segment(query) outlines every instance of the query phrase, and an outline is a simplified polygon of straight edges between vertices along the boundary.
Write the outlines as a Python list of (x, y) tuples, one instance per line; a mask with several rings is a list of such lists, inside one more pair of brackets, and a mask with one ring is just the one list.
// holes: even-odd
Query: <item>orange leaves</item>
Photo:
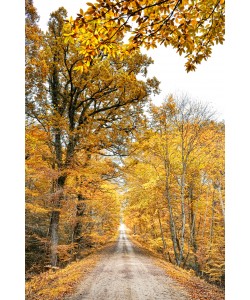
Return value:
[(91, 255), (82, 260), (78, 262), (71, 263), (68, 267), (54, 271), (52, 269), (39, 275), (35, 276), (29, 281), (26, 284), (25, 289), (26, 299), (29, 300), (39, 299), (42, 300), (49, 300), (60, 299), (64, 298), (64, 296), (72, 294), (74, 291), (78, 282), (82, 279), (85, 274), (93, 268), (98, 260), (98, 257), (95, 255)]

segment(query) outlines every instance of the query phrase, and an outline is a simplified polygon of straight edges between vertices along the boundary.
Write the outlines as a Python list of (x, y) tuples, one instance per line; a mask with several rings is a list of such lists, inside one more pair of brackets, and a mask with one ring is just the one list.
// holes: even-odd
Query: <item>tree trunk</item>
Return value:
[(199, 274), (200, 268), (197, 258), (196, 254), (198, 249), (196, 239), (196, 215), (194, 209), (194, 204), (193, 189), (191, 186), (189, 190), (190, 208), (190, 245), (192, 246), (194, 254), (195, 271), (197, 276)]
[(210, 231), (210, 251), (212, 248), (213, 239), (214, 233), (214, 221), (215, 207), (216, 203), (214, 199), (214, 192), (213, 190), (213, 195), (212, 210), (211, 222)]
[[(186, 216), (185, 213), (185, 185), (186, 165), (184, 161), (183, 164), (183, 168), (181, 178), (181, 217), (181, 228), (180, 245), (179, 262), (179, 266), (183, 260), (184, 254), (185, 233)], [(183, 158), (182, 158), (183, 160), (185, 159)]]
[(51, 214), (50, 228), (51, 246), (51, 266), (53, 267), (57, 266), (58, 254), (57, 250), (58, 244), (58, 234), (59, 216), (59, 211), (54, 210)]
[(158, 211), (158, 217), (160, 229), (162, 242), (163, 244), (163, 253), (165, 253), (166, 249), (166, 244), (163, 231), (161, 220), (159, 208)]
[(207, 215), (208, 208), (208, 204), (209, 198), (208, 200), (209, 194), (209, 187), (207, 187), (206, 198), (206, 207), (204, 215), (204, 218), (202, 230), (202, 236), (203, 242), (205, 242), (204, 239), (206, 225)]
[(176, 262), (178, 266), (180, 265), (177, 241), (177, 238), (175, 225), (172, 208), (171, 201), (168, 189), (167, 187), (166, 192), (166, 196), (168, 204), (169, 212), (170, 219), (169, 217), (170, 227), (171, 237), (173, 245), (174, 253)]
[(85, 200), (83, 196), (80, 194), (79, 193), (77, 197), (78, 199), (78, 203), (76, 209), (76, 223), (73, 229), (72, 240), (72, 242), (76, 244), (77, 253), (75, 254), (74, 259), (76, 259), (79, 255), (80, 249), (83, 248), (82, 226), (81, 216), (82, 218), (83, 216), (86, 208), (86, 204), (82, 202)]
[(166, 158), (164, 164), (166, 175), (165, 182), (166, 186), (165, 187), (165, 196), (167, 201), (169, 213), (169, 217), (170, 229), (171, 237), (173, 245), (175, 259), (176, 263), (178, 266), (180, 265), (178, 249), (177, 236), (176, 231), (174, 218), (172, 208), (170, 191), (169, 182), (170, 166), (169, 159), (169, 155), (167, 145), (166, 146)]
[(60, 209), (61, 201), (63, 197), (63, 189), (66, 178), (66, 175), (62, 176), (60, 176), (57, 181), (57, 188), (56, 192), (58, 192), (58, 193), (55, 197), (54, 209), (52, 210), (51, 215), (49, 233), (51, 244), (50, 255), (51, 253), (51, 266), (53, 267), (57, 266), (58, 262), (58, 249), (57, 251), (58, 245), (58, 239), (59, 241), (58, 235), (58, 231), (60, 215)]
[(219, 184), (218, 189), (219, 195), (219, 199), (222, 211), (223, 216), (223, 220), (225, 224), (225, 207), (224, 202), (222, 196), (221, 188), (221, 184)]

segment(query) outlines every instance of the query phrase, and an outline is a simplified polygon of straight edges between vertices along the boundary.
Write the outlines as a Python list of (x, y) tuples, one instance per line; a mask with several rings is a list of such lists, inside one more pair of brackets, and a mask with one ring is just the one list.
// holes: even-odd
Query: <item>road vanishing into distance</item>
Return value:
[(135, 245), (127, 238), (125, 230), (121, 229), (119, 237), (116, 245), (104, 251), (103, 256), (96, 266), (79, 285), (76, 294), (66, 300), (81, 300), (85, 299), (90, 300), (188, 300), (187, 294), (175, 281), (168, 276), (164, 270), (154, 264), (154, 258), (144, 254), (142, 250)]

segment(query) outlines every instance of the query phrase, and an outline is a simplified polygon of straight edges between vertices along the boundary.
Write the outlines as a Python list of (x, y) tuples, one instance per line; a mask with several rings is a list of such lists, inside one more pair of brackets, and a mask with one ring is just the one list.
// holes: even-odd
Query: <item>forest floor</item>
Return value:
[(124, 231), (120, 231), (119, 237), (116, 243), (111, 243), (99, 251), (78, 262), (73, 263), (64, 269), (39, 275), (26, 284), (26, 299), (29, 300), (84, 300), (187, 300), (224, 300), (224, 291), (212, 285), (207, 283), (189, 272), (173, 265), (141, 246), (141, 244), (134, 240), (128, 239)]

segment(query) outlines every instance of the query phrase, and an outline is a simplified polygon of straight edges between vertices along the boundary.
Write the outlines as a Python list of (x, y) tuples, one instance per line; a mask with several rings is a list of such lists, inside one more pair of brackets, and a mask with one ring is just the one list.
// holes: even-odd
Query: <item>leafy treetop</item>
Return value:
[[(184, 53), (187, 60), (185, 67), (188, 72), (196, 69), (196, 65), (210, 57), (214, 44), (223, 43), (225, 30), (225, 0), (132, 0), (128, 1), (122, 0), (98, 0), (94, 3), (87, 2), (89, 8), (85, 11), (81, 10), (75, 20), (71, 18), (65, 22), (65, 40), (73, 43), (77, 46), (79, 53), (85, 55), (82, 63), (81, 70), (89, 66), (94, 58), (104, 54), (108, 56), (120, 56), (121, 58), (133, 50), (143, 46), (147, 49), (155, 48), (160, 44), (167, 46), (171, 45), (181, 55)], [(120, 42), (129, 33), (129, 43), (125, 45)]]

